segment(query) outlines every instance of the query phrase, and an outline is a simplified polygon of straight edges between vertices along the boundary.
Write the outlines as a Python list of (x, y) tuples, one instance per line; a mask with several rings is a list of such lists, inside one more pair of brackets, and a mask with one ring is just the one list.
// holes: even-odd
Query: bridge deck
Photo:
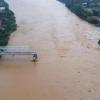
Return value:
[(33, 52), (32, 48), (24, 46), (0, 46), (0, 57), (3, 55), (32, 55), (33, 57), (34, 62), (37, 58), (37, 56), (36, 52)]
[(0, 55), (33, 55), (37, 53), (34, 52), (0, 52)]

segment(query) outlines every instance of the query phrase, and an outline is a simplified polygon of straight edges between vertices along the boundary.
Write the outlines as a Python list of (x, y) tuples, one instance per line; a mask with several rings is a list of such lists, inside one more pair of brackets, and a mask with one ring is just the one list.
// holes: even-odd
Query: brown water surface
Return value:
[[(100, 29), (93, 26), (83, 21), (78, 18), (67, 9), (66, 9), (64, 5), (57, 1), (53, 0), (6, 0), (10, 3), (10, 8), (14, 11), (17, 19), (18, 29), (17, 31), (13, 33), (9, 41), (9, 45), (20, 45), (31, 46), (38, 54), (39, 58), (37, 63), (30, 62), (32, 56), (7, 56), (3, 58), (0, 62), (0, 100), (100, 100), (100, 51), (95, 48), (98, 48), (97, 44), (98, 36), (99, 38)], [(88, 32), (92, 35), (87, 34)]]

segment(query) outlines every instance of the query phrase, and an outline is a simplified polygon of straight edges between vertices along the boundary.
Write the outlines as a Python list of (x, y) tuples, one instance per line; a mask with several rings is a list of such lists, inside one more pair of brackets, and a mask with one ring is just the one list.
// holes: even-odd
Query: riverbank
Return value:
[(65, 4), (67, 8), (68, 8), (80, 18), (90, 23), (96, 25), (94, 26), (100, 27), (100, 20), (99, 22), (100, 18), (100, 7), (99, 0), (94, 0), (96, 1), (92, 0), (93, 1), (89, 0), (86, 1), (82, 0), (58, 0)]

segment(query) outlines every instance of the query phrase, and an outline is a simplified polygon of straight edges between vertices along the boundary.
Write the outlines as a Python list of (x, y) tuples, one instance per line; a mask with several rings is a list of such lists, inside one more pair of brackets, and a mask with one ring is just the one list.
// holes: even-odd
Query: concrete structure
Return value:
[(32, 55), (33, 56), (33, 60), (31, 60), (35, 62), (37, 60), (37, 56), (36, 52), (33, 52), (32, 48), (24, 46), (0, 46), (0, 58), (4, 55)]

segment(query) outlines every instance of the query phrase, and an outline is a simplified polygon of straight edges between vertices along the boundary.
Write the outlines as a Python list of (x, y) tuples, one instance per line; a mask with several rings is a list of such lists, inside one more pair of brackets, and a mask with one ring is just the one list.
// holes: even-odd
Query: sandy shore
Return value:
[(100, 29), (93, 26), (81, 20), (69, 11), (64, 5), (57, 1), (53, 0), (6, 0), (10, 3), (10, 7), (15, 13), (16, 17), (18, 26), (18, 30), (12, 34), (11, 39), (10, 37), (9, 45), (20, 45), (31, 46), (38, 53), (39, 57), (39, 61), (35, 64), (30, 61), (31, 57), (21, 57), (17, 56), (11, 57), (4, 57), (2, 61), (0, 61), (0, 100), (100, 100), (100, 79), (99, 81), (100, 73), (100, 51), (96, 49), (98, 48), (97, 41), (100, 33)]

